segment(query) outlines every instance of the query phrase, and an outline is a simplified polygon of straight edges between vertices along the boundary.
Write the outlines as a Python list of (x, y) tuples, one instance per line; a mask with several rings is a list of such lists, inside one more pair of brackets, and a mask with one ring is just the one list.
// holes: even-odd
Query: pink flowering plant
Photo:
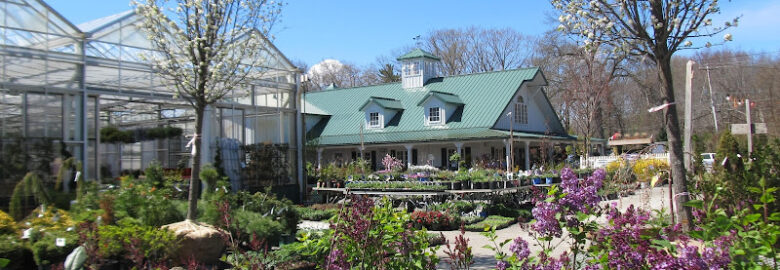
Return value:
[(385, 169), (383, 172), (390, 172), (399, 171), (404, 168), (403, 167), (403, 162), (400, 160), (388, 154), (387, 153), (383, 159), (382, 158), (382, 163)]

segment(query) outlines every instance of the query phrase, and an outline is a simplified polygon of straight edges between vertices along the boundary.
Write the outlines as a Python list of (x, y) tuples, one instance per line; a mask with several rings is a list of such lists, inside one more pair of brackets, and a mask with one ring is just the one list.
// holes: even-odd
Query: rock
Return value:
[(225, 240), (224, 236), (229, 233), (207, 224), (188, 220), (166, 225), (162, 227), (173, 232), (180, 241), (179, 249), (175, 252), (174, 261), (185, 262), (193, 258), (201, 263), (208, 264), (213, 264), (218, 262), (225, 249)]

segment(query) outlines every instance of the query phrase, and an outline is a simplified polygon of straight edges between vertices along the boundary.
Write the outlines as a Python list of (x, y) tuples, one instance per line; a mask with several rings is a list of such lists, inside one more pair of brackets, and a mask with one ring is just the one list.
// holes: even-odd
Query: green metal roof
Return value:
[[(383, 129), (364, 130), (364, 142), (381, 143), (451, 139), (464, 139), (487, 134), (500, 134), (491, 129), (522, 83), (531, 80), (540, 72), (538, 68), (520, 69), (472, 74), (430, 79), (424, 87), (403, 90), (401, 82), (362, 87), (339, 89), (309, 93), (305, 96), (307, 102), (332, 116), (328, 120), (326, 125), (318, 132), (320, 145), (360, 144), (360, 128), (365, 120), (365, 113), (360, 110), (364, 101), (374, 97), (382, 97), (399, 101), (404, 109), (396, 114)], [(455, 95), (464, 103), (444, 125), (436, 126), (426, 126), (423, 119), (424, 108), (416, 104), (433, 91)]]
[[(489, 129), (487, 128), (468, 128), (466, 129), (451, 129), (430, 130), (406, 132), (375, 132), (372, 130), (365, 130), (363, 134), (363, 144), (378, 144), (400, 142), (434, 142), (452, 140), (471, 140), (494, 139), (509, 139), (509, 131)], [(355, 145), (360, 144), (360, 134), (354, 134), (350, 135), (320, 136), (317, 140), (318, 145), (326, 145), (330, 146), (345, 145)], [(525, 138), (534, 139), (567, 140), (572, 140), (572, 137), (557, 136), (523, 132), (513, 132), (514, 138), (519, 139)]]
[(303, 104), (302, 108), (301, 113), (313, 115), (327, 115), (327, 116), (331, 115), (318, 107), (312, 104), (307, 100), (305, 100), (301, 103)]
[(420, 106), (424, 104), (429, 98), (433, 97), (437, 98), (446, 103), (458, 105), (462, 105), (464, 104), (462, 100), (456, 95), (449, 93), (442, 92), (436, 91), (429, 91), (429, 93), (416, 105)]
[(421, 49), (417, 48), (397, 58), (397, 60), (401, 60), (417, 58), (427, 58), (435, 60), (440, 60), (440, 58), (428, 52)]
[(385, 109), (403, 110), (403, 106), (402, 104), (399, 100), (381, 97), (377, 97), (371, 96), (360, 108), (361, 111), (369, 104), (373, 102)]

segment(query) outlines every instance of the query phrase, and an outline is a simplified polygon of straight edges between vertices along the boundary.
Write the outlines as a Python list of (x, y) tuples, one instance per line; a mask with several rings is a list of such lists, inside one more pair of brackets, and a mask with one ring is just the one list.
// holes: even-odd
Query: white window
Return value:
[(518, 96), (516, 102), (515, 101), (514, 114), (514, 121), (520, 124), (527, 124), (528, 122), (528, 118), (527, 105), (525, 104), (522, 96)]
[(440, 107), (433, 107), (429, 108), (429, 113), (428, 122), (431, 124), (438, 124), (442, 122), (441, 115), (441, 111)]
[(380, 119), (379, 112), (370, 112), (369, 115), (369, 127), (374, 128), (376, 128), (380, 127)]

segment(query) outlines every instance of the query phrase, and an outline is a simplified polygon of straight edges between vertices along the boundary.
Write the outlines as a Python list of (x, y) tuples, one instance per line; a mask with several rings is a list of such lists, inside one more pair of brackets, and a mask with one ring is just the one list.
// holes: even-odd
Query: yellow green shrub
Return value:
[(11, 234), (15, 234), (18, 232), (18, 228), (14, 219), (9, 215), (1, 210), (0, 211), (0, 235)]
[(627, 162), (623, 158), (619, 158), (614, 161), (608, 163), (605, 168), (606, 172), (611, 175), (615, 173), (619, 168), (623, 166), (627, 166)]
[(635, 162), (632, 169), (634, 173), (637, 177), (639, 181), (649, 181), (654, 176), (663, 171), (669, 171), (669, 165), (667, 161), (659, 159), (640, 159)]

